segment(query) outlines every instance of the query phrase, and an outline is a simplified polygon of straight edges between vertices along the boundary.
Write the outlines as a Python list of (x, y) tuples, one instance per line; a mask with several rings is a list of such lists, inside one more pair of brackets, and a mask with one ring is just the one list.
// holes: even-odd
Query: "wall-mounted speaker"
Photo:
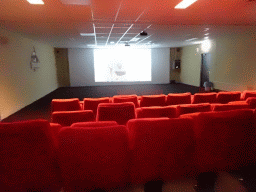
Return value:
[(180, 69), (181, 61), (182, 60), (175, 60), (173, 64), (173, 69)]

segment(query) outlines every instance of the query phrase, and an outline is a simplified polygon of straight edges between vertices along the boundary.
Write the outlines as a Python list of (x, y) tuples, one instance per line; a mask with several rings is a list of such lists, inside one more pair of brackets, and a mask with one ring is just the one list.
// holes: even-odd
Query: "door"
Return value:
[(200, 87), (203, 87), (204, 83), (204, 82), (209, 81), (210, 66), (211, 62), (211, 54), (209, 53), (203, 53), (205, 54), (201, 54), (201, 68), (200, 83)]

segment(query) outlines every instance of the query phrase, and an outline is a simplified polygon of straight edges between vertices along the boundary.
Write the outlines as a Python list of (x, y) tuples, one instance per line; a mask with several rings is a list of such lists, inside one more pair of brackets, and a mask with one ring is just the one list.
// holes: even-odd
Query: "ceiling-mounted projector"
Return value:
[(142, 36), (147, 36), (148, 35), (147, 32), (143, 31), (141, 31), (140, 34)]

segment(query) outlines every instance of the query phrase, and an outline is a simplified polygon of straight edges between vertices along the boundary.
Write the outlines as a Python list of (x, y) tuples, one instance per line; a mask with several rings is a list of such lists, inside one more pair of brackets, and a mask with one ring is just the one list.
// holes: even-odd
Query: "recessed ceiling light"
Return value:
[(134, 38), (136, 37), (133, 38), (129, 41), (134, 42), (135, 42), (139, 40), (141, 38)]
[(31, 4), (43, 4), (45, 3), (41, 0), (26, 0)]
[(203, 38), (205, 39), (209, 39), (209, 37), (207, 36), (205, 37)]
[(207, 36), (210, 35), (208, 34), (210, 33), (207, 33), (203, 35)]
[(205, 31), (208, 31), (209, 29), (210, 28), (205, 28), (204, 32)]
[(110, 44), (114, 44), (116, 42), (112, 41), (111, 40)]
[(81, 36), (95, 36), (95, 33), (80, 33)]
[(197, 38), (193, 38), (189, 39), (184, 41), (191, 41), (199, 39)]
[(175, 6), (175, 9), (185, 9), (191, 5), (192, 4), (196, 2), (198, 0), (184, 0), (180, 2), (180, 3)]

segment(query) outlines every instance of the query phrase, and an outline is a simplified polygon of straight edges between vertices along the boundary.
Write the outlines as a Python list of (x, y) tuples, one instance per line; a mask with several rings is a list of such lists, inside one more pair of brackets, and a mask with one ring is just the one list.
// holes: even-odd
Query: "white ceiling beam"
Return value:
[(111, 28), (110, 32), (107, 39), (105, 46), (107, 46), (110, 36), (114, 27), (114, 23)]

